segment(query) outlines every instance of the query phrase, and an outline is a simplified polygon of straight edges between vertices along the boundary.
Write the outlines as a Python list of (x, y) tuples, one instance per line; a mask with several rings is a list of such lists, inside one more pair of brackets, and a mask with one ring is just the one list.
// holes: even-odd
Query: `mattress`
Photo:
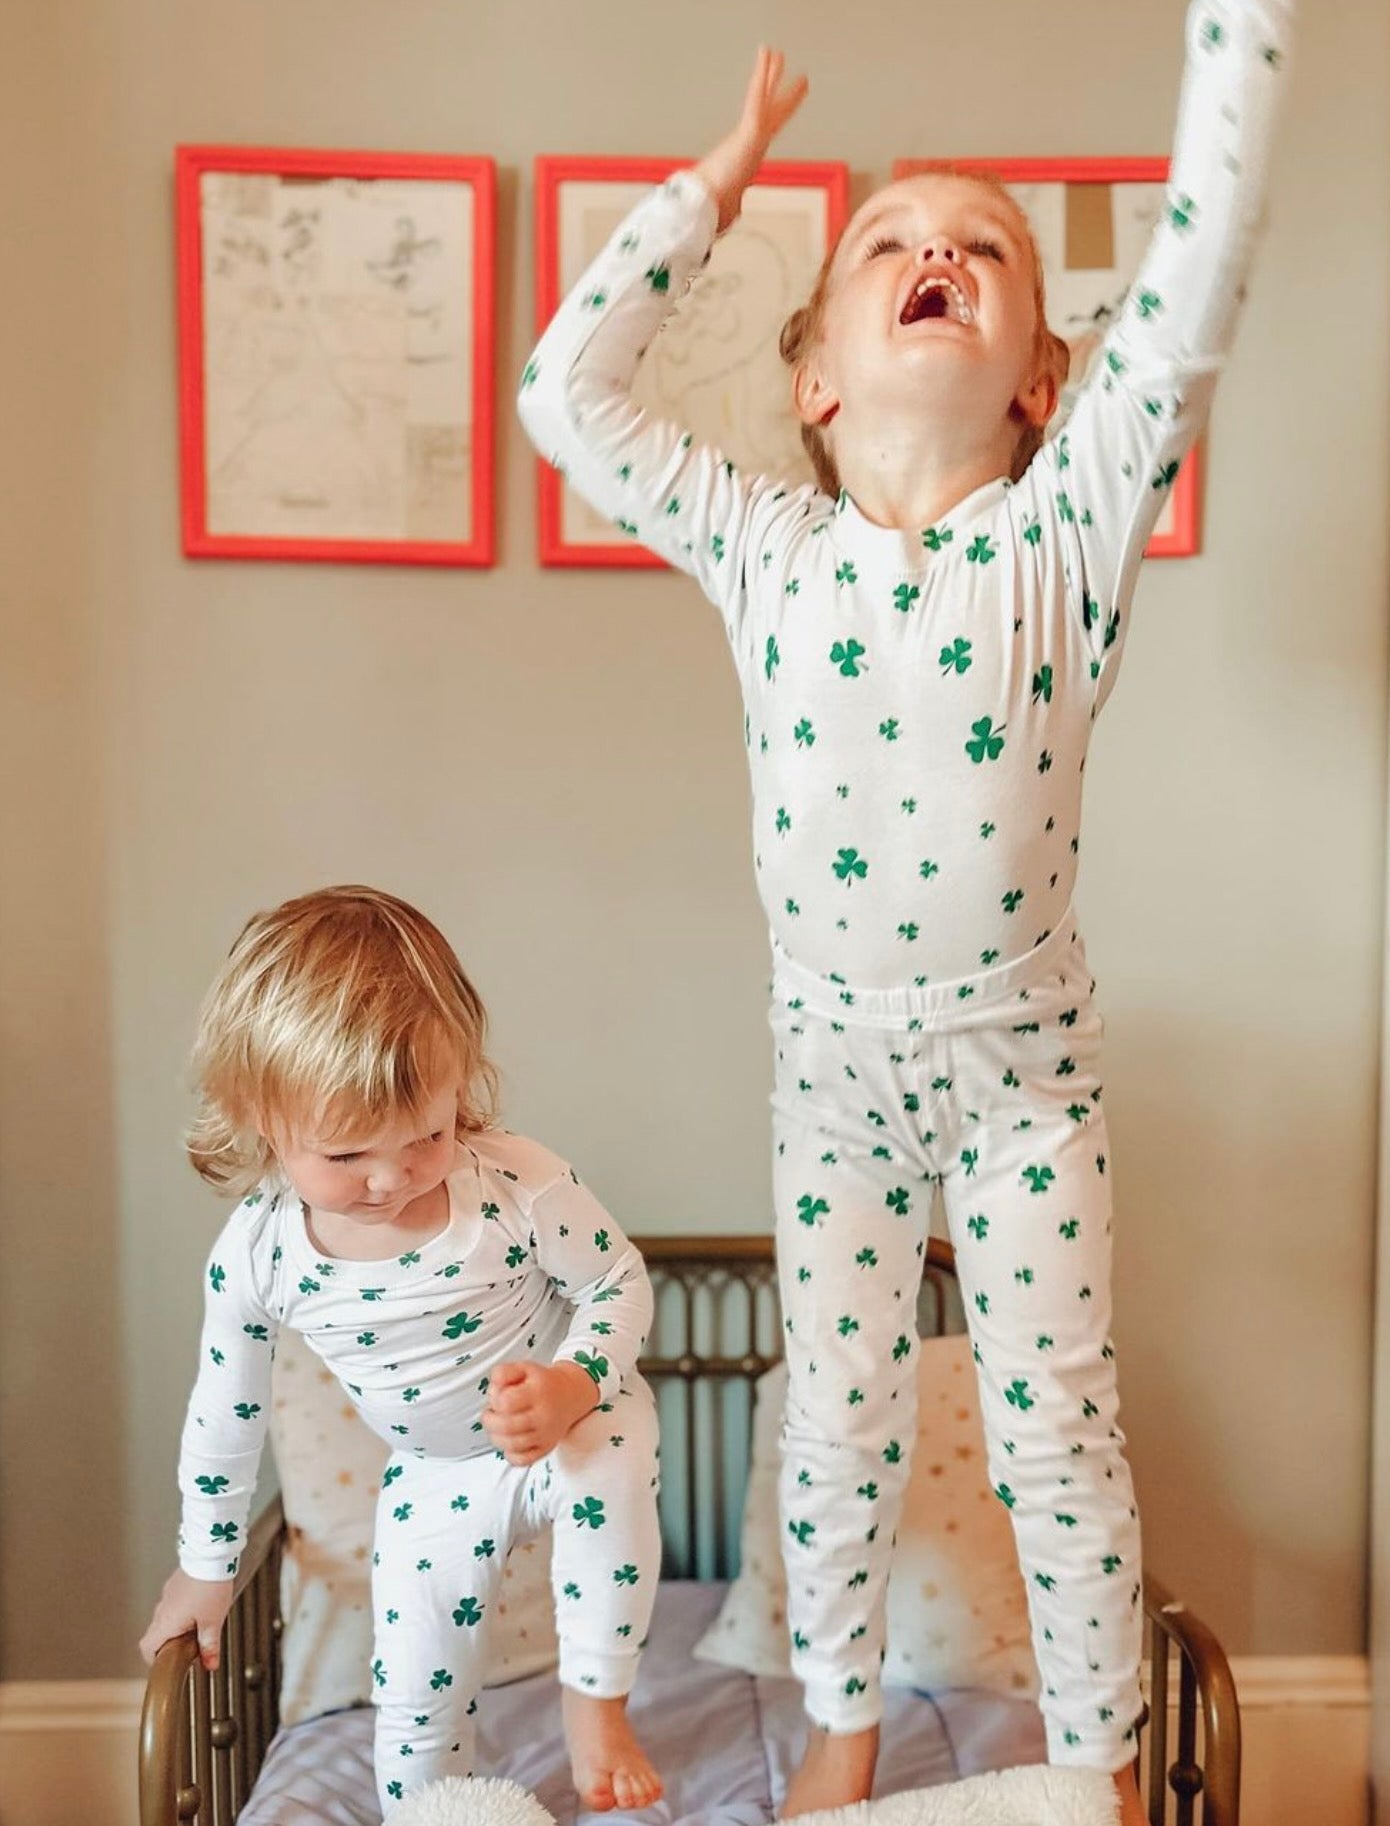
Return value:
[[(478, 1773), (508, 1777), (531, 1789), (562, 1826), (767, 1826), (801, 1752), (805, 1727), (797, 1682), (753, 1676), (693, 1659), (693, 1647), (716, 1614), (726, 1587), (714, 1582), (665, 1582), (661, 1588), (629, 1715), (665, 1782), (665, 1799), (640, 1813), (582, 1809), (571, 1787), (561, 1725), (560, 1694), (553, 1674), (536, 1676), (482, 1694), (478, 1713)], [(938, 1784), (993, 1769), (1046, 1760), (1041, 1717), (1032, 1703), (984, 1692), (887, 1690), (876, 1795)], [(238, 1826), (380, 1826), (371, 1766), (371, 1708), (354, 1708), (302, 1723), (277, 1734)]]

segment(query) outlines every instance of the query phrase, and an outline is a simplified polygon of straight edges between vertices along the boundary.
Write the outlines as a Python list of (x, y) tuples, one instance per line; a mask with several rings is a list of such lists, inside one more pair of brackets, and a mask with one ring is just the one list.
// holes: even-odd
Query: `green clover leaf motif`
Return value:
[(991, 717), (985, 716), (972, 725), (972, 733), (975, 739), (965, 744), (965, 749), (972, 762), (978, 766), (987, 760), (993, 762), (997, 760), (1005, 747), (1004, 733), (1006, 725), (995, 727)]
[(864, 655), (866, 650), (862, 643), (851, 637), (847, 642), (836, 641), (830, 650), (829, 658), (831, 663), (836, 666), (844, 677), (861, 677), (861, 669), (858, 662)]
[(967, 639), (957, 637), (952, 645), (941, 648), (938, 662), (945, 676), (953, 672), (958, 675), (964, 675), (973, 663), (971, 656), (972, 642)]

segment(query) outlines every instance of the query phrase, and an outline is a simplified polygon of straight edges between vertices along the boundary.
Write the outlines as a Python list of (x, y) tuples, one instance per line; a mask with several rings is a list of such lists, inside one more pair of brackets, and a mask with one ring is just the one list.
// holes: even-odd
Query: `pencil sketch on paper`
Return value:
[(471, 529), (473, 196), (466, 182), (353, 178), (299, 179), (273, 174), (204, 172), (200, 187), (208, 531), (216, 534), (309, 539), (467, 540)]
[[(785, 319), (808, 298), (826, 250), (825, 190), (811, 186), (755, 185), (745, 193), (740, 220), (716, 244), (711, 261), (651, 344), (632, 389), (638, 403), (718, 449), (748, 473), (766, 473), (798, 483), (813, 479), (791, 403), (790, 376), (778, 353), (778, 338)], [(640, 184), (585, 180), (563, 185), (560, 206), (561, 290), (574, 284), (642, 193)], [(562, 526), (566, 542), (608, 545), (613, 541), (613, 526), (565, 488)]]

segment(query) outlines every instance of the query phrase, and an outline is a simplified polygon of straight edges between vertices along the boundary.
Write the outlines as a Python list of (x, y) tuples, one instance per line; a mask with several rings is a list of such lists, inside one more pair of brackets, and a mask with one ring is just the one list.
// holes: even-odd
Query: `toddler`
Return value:
[(140, 1646), (148, 1661), (168, 1638), (194, 1629), (205, 1666), (213, 1666), (231, 1597), (270, 1404), (271, 1363), (279, 1327), (296, 1329), (338, 1378), (362, 1417), (392, 1448), (378, 1501), (373, 1562), (375, 1758), (382, 1809), (425, 1780), (471, 1773), (474, 1711), (502, 1569), (511, 1545), (554, 1523), (553, 1569), (565, 1724), (576, 1788), (589, 1808), (645, 1807), (662, 1788), (624, 1714), (650, 1617), (659, 1564), (655, 1405), (635, 1366), (652, 1317), (652, 1291), (639, 1253), (563, 1162), (536, 1143), (491, 1127), (495, 1078), (484, 1052), (486, 1012), (446, 941), (422, 914), (385, 893), (349, 886), (307, 895), (251, 920), (206, 999), (194, 1058), (201, 1105), (188, 1152), (203, 1179), (243, 1198), (216, 1242), (206, 1270), (204, 1329), (178, 1469), (184, 1507), (178, 1561)]

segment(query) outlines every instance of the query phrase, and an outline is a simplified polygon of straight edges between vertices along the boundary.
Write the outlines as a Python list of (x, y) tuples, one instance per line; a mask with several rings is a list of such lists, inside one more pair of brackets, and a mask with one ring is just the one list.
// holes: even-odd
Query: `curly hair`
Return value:
[(186, 1139), (188, 1157), (204, 1181), (234, 1196), (244, 1195), (275, 1170), (276, 1152), (267, 1135), (301, 1123), (327, 1123), (333, 1133), (360, 1122), (376, 1123), (402, 1113), (417, 1117), (451, 1075), (460, 1084), (459, 1132), (484, 1130), (496, 1120), (497, 1076), (485, 1053), (487, 1016), (480, 998), (439, 930), (417, 910), (391, 895), (362, 886), (341, 886), (310, 893), (253, 917), (243, 929), (203, 1003), (192, 1062), (199, 1107)]

